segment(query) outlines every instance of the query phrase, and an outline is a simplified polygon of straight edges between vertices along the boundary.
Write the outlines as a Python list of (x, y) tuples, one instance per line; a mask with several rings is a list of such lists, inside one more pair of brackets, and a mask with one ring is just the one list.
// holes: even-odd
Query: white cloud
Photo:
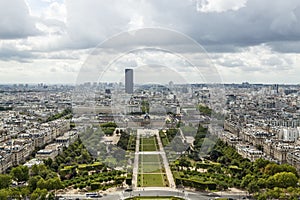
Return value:
[(263, 45), (258, 46), (243, 48), (240, 52), (232, 53), (219, 53), (212, 56), (215, 64), (218, 69), (222, 75), (225, 82), (241, 82), (245, 81), (265, 83), (297, 83), (296, 74), (300, 74), (300, 68), (298, 67), (300, 62), (299, 55), (294, 53), (286, 54), (281, 54), (277, 52), (272, 51), (270, 47)]
[(55, 19), (63, 22), (66, 23), (66, 18), (67, 14), (65, 4), (56, 2), (54, 2), (50, 4), (49, 7), (46, 8), (42, 15), (43, 18), (48, 19)]
[(39, 30), (35, 27), (35, 19), (29, 15), (29, 11), (26, 3), (22, 0), (11, 0), (9, 1), (0, 1), (0, 39), (6, 39), (25, 38), (29, 36), (32, 36), (40, 34)]
[[(224, 74), (225, 80), (235, 82), (240, 81), (244, 78), (255, 81), (270, 81), (274, 76), (274, 80), (298, 83), (295, 73), (299, 75), (300, 31), (300, 0), (291, 0), (287, 1), (277, 0), (195, 0), (186, 1), (174, 0), (170, 4), (169, 0), (138, 1), (133, 0), (121, 1), (114, 0), (108, 1), (80, 0), (75, 1), (51, 0), (12, 0), (0, 2), (0, 61), (0, 70), (10, 65), (9, 73), (16, 71), (15, 75), (8, 75), (9, 79), (2, 74), (0, 78), (2, 82), (17, 80), (28, 81), (30, 76), (33, 80), (42, 81), (34, 76), (48, 72), (45, 81), (64, 80), (63, 75), (70, 74), (74, 77), (68, 80), (73, 80), (80, 66), (93, 48), (110, 37), (123, 31), (146, 27), (158, 27), (174, 29), (191, 37), (201, 44), (207, 49), (218, 69)], [(163, 34), (154, 30), (138, 37), (138, 40), (130, 41), (124, 37), (110, 43), (107, 47), (120, 51), (130, 48), (134, 49), (140, 44), (154, 46), (159, 44), (173, 51), (199, 61), (199, 66), (203, 57), (199, 56), (199, 50), (187, 45), (185, 40), (174, 39), (172, 34)], [(149, 54), (147, 60), (161, 60), (174, 66), (186, 76), (198, 75), (186, 66), (179, 68), (184, 64), (176, 62), (176, 59), (166, 56), (157, 56)], [(102, 59), (113, 59), (116, 54), (110, 49), (106, 49)], [(128, 65), (135, 64), (140, 66), (146, 61), (140, 58), (127, 61)], [(263, 77), (267, 73), (273, 75), (268, 76), (269, 80)], [(92, 65), (84, 70), (94, 69)], [(113, 67), (111, 72), (118, 69)], [(99, 61), (98, 65), (105, 62)]]
[(197, 11), (202, 12), (224, 12), (230, 10), (236, 11), (237, 10), (243, 7), (245, 7), (247, 0), (196, 0), (197, 4)]
[(134, 29), (143, 28), (144, 26), (144, 17), (139, 15), (133, 15), (128, 24), (129, 25), (129, 29)]

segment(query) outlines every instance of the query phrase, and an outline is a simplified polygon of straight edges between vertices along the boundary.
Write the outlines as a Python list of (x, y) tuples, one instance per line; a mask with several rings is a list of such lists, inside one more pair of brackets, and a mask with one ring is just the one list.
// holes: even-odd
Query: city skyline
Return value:
[(299, 199), (300, 193), (300, 0), (262, 0), (124, 0), (75, 0), (2, 0), (0, 7), (0, 199), (44, 199), (75, 200), (95, 198), (107, 200), (164, 199), (188, 200), (235, 199)]
[[(81, 68), (98, 45), (121, 32), (143, 28), (163, 28), (173, 30), (183, 34), (203, 46), (212, 65), (219, 73), (223, 83), (240, 83), (244, 82), (257, 83), (275, 83), (298, 84), (300, 69), (299, 49), (300, 31), (300, 3), (296, 1), (283, 2), (279, 1), (251, 1), (243, 0), (235, 1), (229, 0), (223, 1), (199, 0), (184, 2), (175, 0), (171, 3), (167, 1), (135, 2), (111, 2), (79, 1), (75, 4), (68, 1), (13, 0), (8, 2), (1, 2), (2, 16), (6, 23), (0, 23), (0, 58), (0, 84), (13, 83), (75, 83)], [(168, 35), (162, 35), (160, 43), (180, 49), (183, 56), (197, 57), (199, 52), (193, 52), (186, 43), (175, 41)], [(172, 63), (173, 56), (159, 56), (162, 61), (169, 64), (177, 71), (183, 71), (187, 68), (182, 63)], [(115, 58), (114, 52), (106, 51), (100, 59), (106, 62)], [(144, 59), (137, 60), (133, 58), (130, 63), (139, 66), (146, 64)], [(114, 44), (124, 46), (129, 45), (126, 40), (121, 40)], [(185, 77), (193, 76), (193, 71), (186, 71)], [(109, 73), (116, 73), (118, 69), (112, 68)], [(155, 57), (155, 53), (150, 52), (149, 56)], [(113, 77), (109, 77), (108, 81), (113, 82)], [(152, 38), (150, 34), (143, 39)], [(94, 70), (92, 65), (90, 70)]]
[[(246, 83), (235, 85), (218, 85), (210, 87), (206, 84), (195, 84), (192, 89), (184, 85), (169, 83), (170, 87), (148, 86), (136, 89), (133, 94), (127, 95), (123, 84), (97, 84), (90, 82), (77, 87), (69, 86), (48, 86), (41, 83), (32, 87), (14, 85), (10, 87), (1, 85), (1, 98), (0, 171), (7, 182), (0, 191), (3, 196), (12, 196), (16, 183), (21, 190), (30, 189), (30, 193), (24, 194), (32, 199), (43, 187), (48, 186), (42, 193), (49, 194), (56, 188), (56, 195), (84, 199), (89, 195), (108, 194), (103, 199), (117, 199), (122, 195), (128, 198), (130, 191), (134, 195), (144, 196), (155, 187), (161, 187), (155, 196), (173, 195), (170, 190), (179, 191), (182, 187), (191, 186), (196, 189), (208, 190), (213, 195), (218, 194), (222, 197), (236, 198), (248, 194), (256, 198), (266, 191), (275, 191), (279, 187), (289, 187), (289, 194), (299, 195), (298, 174), (300, 170), (299, 147), (300, 137), (299, 86), (261, 85), (253, 85)], [(194, 197), (188, 188), (185, 192), (191, 200), (203, 195), (209, 199), (207, 192), (199, 191)], [(36, 167), (48, 172), (52, 176), (42, 177), (34, 172)], [(248, 187), (259, 180), (264, 180), (268, 185), (255, 188)], [(291, 181), (279, 181), (274, 184), (274, 180), (281, 180), (280, 176), (288, 176)], [(39, 177), (37, 186), (31, 189), (31, 181)], [(270, 167), (285, 170), (269, 174)], [(240, 190), (238, 194), (233, 190), (227, 189), (230, 184)], [(220, 166), (218, 170), (205, 170), (216, 165)], [(112, 178), (103, 180), (104, 184), (99, 184), (98, 179), (106, 177)], [(24, 176), (20, 177), (17, 172), (24, 168)], [(87, 178), (91, 181), (90, 185), (86, 183)], [(54, 180), (57, 184), (57, 188), (52, 184)], [(123, 188), (116, 192), (114, 188)], [(251, 177), (251, 182), (244, 184)], [(210, 182), (199, 182), (207, 179)], [(285, 189), (280, 192), (286, 195)], [(262, 166), (257, 168), (259, 162)]]

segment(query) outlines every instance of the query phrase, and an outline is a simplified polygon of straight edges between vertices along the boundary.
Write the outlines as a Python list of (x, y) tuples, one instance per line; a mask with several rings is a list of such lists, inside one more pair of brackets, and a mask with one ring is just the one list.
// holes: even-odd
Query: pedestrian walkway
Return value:
[(138, 167), (139, 161), (139, 154), (140, 138), (140, 133), (139, 135), (137, 130), (137, 134), (136, 145), (135, 152), (134, 165), (133, 170), (132, 181), (132, 185), (134, 189), (137, 187), (138, 175), (138, 169), (139, 165)]

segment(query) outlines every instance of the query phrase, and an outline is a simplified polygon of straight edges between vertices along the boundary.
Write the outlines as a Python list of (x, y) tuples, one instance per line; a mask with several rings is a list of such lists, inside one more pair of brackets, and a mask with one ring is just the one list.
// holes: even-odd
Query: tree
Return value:
[(123, 132), (122, 131), (121, 136), (117, 144), (117, 146), (125, 150), (127, 150), (129, 140), (130, 136), (131, 135), (125, 132)]
[(222, 170), (221, 165), (213, 165), (212, 167), (216, 173), (220, 173), (218, 174), (222, 173)]
[(259, 191), (259, 187), (258, 186), (255, 182), (256, 181), (253, 181), (249, 183), (247, 187), (248, 192), (250, 193), (254, 193)]
[(126, 177), (116, 177), (115, 179), (115, 183), (118, 185), (120, 185), (124, 182), (125, 178)]
[(149, 102), (144, 100), (141, 102), (141, 110), (143, 114), (148, 113), (149, 113), (150, 107)]
[(14, 168), (11, 170), (11, 174), (14, 180), (18, 181), (19, 182), (23, 181), (27, 181), (29, 177), (29, 170), (27, 166), (23, 166), (22, 165), (18, 166)]
[(59, 189), (63, 188), (63, 186), (61, 180), (57, 177), (54, 178), (50, 179), (47, 181), (48, 188), (47, 186), (48, 191), (49, 190)]
[(199, 110), (201, 114), (206, 115), (211, 115), (212, 111), (213, 110), (208, 107), (203, 105), (199, 105), (198, 107), (198, 111)]
[(28, 182), (28, 186), (30, 190), (30, 192), (32, 192), (37, 188), (37, 184), (40, 179), (43, 179), (39, 176), (32, 176), (34, 177), (30, 177)]
[(89, 163), (91, 160), (91, 156), (87, 150), (86, 149), (82, 149), (81, 152), (83, 163)]
[(47, 189), (49, 186), (47, 182), (48, 181), (46, 181), (42, 178), (38, 180), (40, 181), (37, 182), (37, 189)]
[(262, 158), (260, 158), (258, 159), (254, 162), (255, 163), (253, 164), (259, 168), (264, 168), (271, 162)]
[(50, 192), (47, 198), (47, 200), (55, 200), (55, 195), (52, 191), (51, 194)]
[(280, 196), (281, 191), (280, 188), (276, 187), (273, 189), (268, 189), (267, 191), (267, 195), (269, 198), (278, 199)]
[(238, 166), (240, 165), (239, 161), (237, 159), (233, 159), (232, 161), (231, 159), (231, 165)]
[(207, 172), (211, 174), (211, 173), (215, 173), (215, 171), (213, 167), (208, 167), (207, 170)]
[(30, 171), (31, 176), (35, 176), (38, 175), (45, 179), (46, 179), (46, 178), (51, 172), (46, 165), (42, 164), (43, 165), (33, 165)]
[(32, 166), (30, 170), (30, 174), (31, 176), (35, 176), (38, 175), (39, 172), (38, 165), (37, 166), (36, 164)]
[(209, 154), (211, 160), (213, 161), (217, 161), (218, 158), (222, 156), (223, 156), (222, 152), (219, 151), (214, 149), (215, 150), (212, 150)]
[(266, 196), (268, 195), (264, 193), (261, 193), (257, 194), (255, 198), (259, 200), (265, 200), (270, 197)]
[(48, 191), (56, 189), (60, 189), (64, 187), (63, 186), (61, 180), (57, 177), (53, 178), (50, 178), (52, 179), (44, 180), (42, 177), (37, 183), (37, 188), (43, 189), (47, 189)]
[(38, 188), (31, 194), (30, 199), (33, 200), (38, 200), (36, 199), (42, 200), (46, 200), (47, 192), (47, 190), (46, 189), (42, 189), (42, 190), (39, 188)]
[(57, 172), (59, 167), (57, 162), (55, 160), (51, 165), (51, 169), (52, 169)]
[(246, 188), (249, 184), (250, 183), (255, 180), (255, 177), (249, 174), (248, 174), (244, 177), (243, 178), (241, 183), (241, 187)]
[(118, 125), (114, 122), (106, 122), (108, 123), (104, 123), (99, 126), (104, 127), (112, 127), (116, 128), (117, 126)]
[(49, 170), (49, 172), (46, 177), (46, 179), (49, 179), (58, 177), (57, 173), (54, 172)]
[(46, 159), (45, 158), (44, 162), (46, 166), (51, 167), (51, 166), (53, 162), (54, 161), (50, 158)]
[(297, 185), (298, 180), (295, 174), (291, 172), (281, 172), (276, 174), (275, 175), (271, 177), (273, 177), (273, 182), (275, 187), (285, 188), (290, 187), (296, 187)]
[(179, 165), (185, 167), (190, 167), (191, 166), (191, 162), (188, 160), (186, 159), (188, 158), (182, 157), (179, 161)]
[(1, 189), (0, 192), (0, 200), (7, 200), (9, 195), (9, 194), (8, 190), (4, 189)]
[(267, 183), (266, 184), (266, 180), (263, 178), (259, 178), (257, 181), (257, 183), (258, 187), (263, 188), (265, 188)]
[(297, 176), (298, 178), (298, 175), (296, 169), (292, 166), (286, 164), (280, 165), (279, 165), (275, 163), (270, 163), (265, 167), (264, 172), (269, 175), (273, 175), (280, 172), (291, 172)]
[(7, 188), (9, 187), (11, 183), (11, 178), (13, 178), (9, 175), (4, 174), (0, 174), (0, 181), (1, 179), (0, 184), (0, 189)]
[(12, 187), (14, 188), (10, 188), (9, 191), (9, 197), (12, 199), (28, 199), (28, 197), (30, 193), (29, 189), (26, 187)]

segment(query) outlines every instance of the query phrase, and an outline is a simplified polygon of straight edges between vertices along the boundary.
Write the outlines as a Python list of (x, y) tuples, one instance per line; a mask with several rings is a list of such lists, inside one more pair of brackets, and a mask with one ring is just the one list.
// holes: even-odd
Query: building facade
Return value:
[(133, 69), (125, 69), (125, 92), (128, 94), (132, 94), (133, 92)]

